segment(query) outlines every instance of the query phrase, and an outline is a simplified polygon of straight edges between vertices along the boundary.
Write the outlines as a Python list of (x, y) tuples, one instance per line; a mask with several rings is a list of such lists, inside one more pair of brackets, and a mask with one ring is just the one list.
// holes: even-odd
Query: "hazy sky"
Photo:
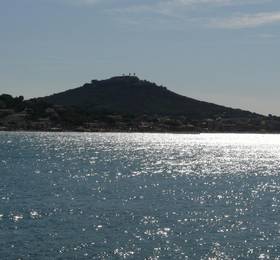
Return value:
[(170, 89), (184, 95), (229, 106), (242, 108), (267, 114), (271, 113), (280, 115), (279, 97), (280, 91), (280, 0), (275, 0), (0, 0), (0, 93), (21, 94), (26, 97), (41, 96), (67, 89), (77, 87), (93, 79), (102, 79), (125, 73), (135, 73), (141, 78), (147, 79), (166, 86)]

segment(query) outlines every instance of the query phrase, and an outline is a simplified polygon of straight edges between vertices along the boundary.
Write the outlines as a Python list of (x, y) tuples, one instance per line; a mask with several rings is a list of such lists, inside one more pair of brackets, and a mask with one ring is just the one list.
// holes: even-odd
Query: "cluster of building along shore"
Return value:
[(43, 113), (38, 114), (30, 108), (26, 108), (21, 111), (17, 111), (13, 109), (0, 109), (0, 131), (69, 131), (92, 132), (106, 132), (104, 131), (121, 132), (280, 132), (280, 118), (273, 116), (257, 116), (250, 118), (223, 118), (221, 114), (215, 118), (197, 119), (190, 119), (185, 116), (180, 116), (144, 115), (98, 114), (85, 119), (80, 118), (77, 112), (73, 113), (63, 106), (51, 106), (44, 109)]

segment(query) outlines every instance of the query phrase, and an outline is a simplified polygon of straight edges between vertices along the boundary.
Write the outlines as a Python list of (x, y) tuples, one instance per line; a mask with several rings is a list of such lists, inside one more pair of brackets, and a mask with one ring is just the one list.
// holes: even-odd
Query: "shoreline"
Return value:
[(106, 134), (113, 133), (117, 133), (122, 134), (120, 133), (131, 134), (174, 134), (191, 135), (212, 134), (237, 134), (246, 135), (250, 134), (259, 135), (269, 135), (267, 134), (274, 135), (279, 135), (280, 133), (280, 132), (228, 132), (187, 132), (181, 131), (183, 132), (177, 131), (119, 131), (121, 130), (115, 131), (109, 131), (111, 130), (105, 131), (85, 131), (65, 130), (60, 131), (44, 130), (0, 130), (0, 133), (9, 133), (13, 132), (18, 133), (83, 133), (87, 134), (92, 133), (102, 133)]

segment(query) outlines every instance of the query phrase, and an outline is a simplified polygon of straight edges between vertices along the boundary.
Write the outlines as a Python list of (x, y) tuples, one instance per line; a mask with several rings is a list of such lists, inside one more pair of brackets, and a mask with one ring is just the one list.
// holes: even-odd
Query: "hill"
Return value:
[(255, 117), (259, 115), (246, 111), (226, 107), (189, 98), (175, 93), (162, 86), (158, 86), (154, 83), (142, 80), (134, 76), (122, 76), (120, 77), (115, 77), (105, 80), (94, 80), (78, 88), (70, 90), (42, 98), (46, 102), (58, 105), (78, 107), (88, 112), (130, 114), (139, 115), (143, 114), (150, 115), (186, 116), (191, 119), (215, 118), (220, 117), (226, 118), (249, 117)]
[(280, 133), (280, 118), (275, 116), (265, 116), (238, 109), (231, 108), (197, 100), (174, 93), (166, 88), (133, 76), (122, 76), (103, 80), (94, 80), (79, 87), (45, 97), (24, 100), (23, 96), (13, 97), (7, 94), (0, 95), (0, 130), (57, 131), (87, 131), (94, 132), (98, 131), (135, 132), (247, 132)]

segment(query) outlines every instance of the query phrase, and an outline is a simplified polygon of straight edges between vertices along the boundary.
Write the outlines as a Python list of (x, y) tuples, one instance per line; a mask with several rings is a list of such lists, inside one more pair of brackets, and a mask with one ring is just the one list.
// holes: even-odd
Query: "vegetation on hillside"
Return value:
[(139, 115), (144, 114), (151, 115), (186, 116), (190, 119), (198, 119), (224, 117), (224, 118), (241, 117), (255, 117), (259, 115), (238, 109), (234, 109), (196, 100), (194, 99), (179, 95), (171, 91), (166, 88), (144, 80), (141, 80), (134, 76), (123, 76), (121, 77), (115, 77), (105, 80), (98, 81), (94, 80), (78, 88), (70, 90), (43, 98), (43, 100), (53, 104), (58, 104), (68, 106), (73, 106), (81, 108), (85, 111), (90, 112), (109, 113), (130, 114)]
[(22, 97), (13, 97), (7, 94), (0, 95), (0, 130), (78, 131), (133, 131), (156, 132), (275, 132), (280, 132), (280, 118), (271, 115), (265, 116), (238, 109), (234, 109), (200, 101), (179, 95), (163, 87), (147, 81), (141, 80), (134, 76), (123, 76), (100, 81), (94, 80), (81, 87), (46, 97), (26, 100)]

